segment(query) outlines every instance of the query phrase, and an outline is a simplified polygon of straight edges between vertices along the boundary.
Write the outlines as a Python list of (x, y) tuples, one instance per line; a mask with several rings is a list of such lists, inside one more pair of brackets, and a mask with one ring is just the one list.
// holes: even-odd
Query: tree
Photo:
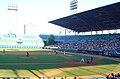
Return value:
[(55, 44), (55, 39), (54, 35), (51, 34), (47, 39), (47, 45), (51, 45)]

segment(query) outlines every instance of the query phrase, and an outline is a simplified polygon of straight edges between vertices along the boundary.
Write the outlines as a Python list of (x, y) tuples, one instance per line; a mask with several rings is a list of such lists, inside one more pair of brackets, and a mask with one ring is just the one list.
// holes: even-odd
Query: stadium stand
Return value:
[[(120, 29), (120, 11), (118, 10), (120, 7), (120, 2), (118, 2), (116, 3), (101, 7), (86, 11), (78, 13), (68, 16), (60, 18), (55, 20), (49, 21), (49, 23), (50, 23), (61, 26), (62, 27), (67, 28), (79, 33), (82, 32), (98, 31), (109, 30), (113, 30)], [(64, 38), (66, 39), (64, 43), (59, 43), (58, 46), (65, 49), (73, 49), (78, 50), (80, 51), (85, 50), (84, 53), (100, 54), (105, 55), (112, 56), (116, 56), (120, 57), (120, 52), (116, 50), (120, 48), (120, 34), (105, 34), (107, 35), (102, 35), (80, 36), (67, 39), (67, 37)], [(74, 39), (74, 41), (73, 42), (69, 39)], [(69, 40), (69, 42), (66, 42), (66, 40)], [(79, 41), (77, 40), (76, 39), (76, 38), (80, 40)], [(75, 40), (76, 42), (76, 43), (74, 42)], [(116, 51), (114, 52), (111, 51)], [(114, 53), (116, 52), (117, 52), (118, 53)]]
[[(79, 40), (79, 36), (77, 41), (77, 38), (76, 41), (72, 42), (74, 41), (71, 42), (67, 41), (65, 42), (57, 43), (57, 46), (62, 49), (79, 50), (77, 51), (83, 50), (90, 51), (96, 51), (94, 53), (95, 54), (100, 54), (96, 52), (97, 51), (99, 51), (101, 53), (100, 51), (103, 51), (104, 55), (114, 56), (118, 56), (119, 58), (120, 54), (119, 56), (120, 52), (119, 54), (120, 44), (120, 40), (118, 39), (120, 36), (119, 34), (112, 34), (114, 35), (109, 34), (111, 35), (107, 34), (109, 35), (105, 34), (107, 35), (102, 36), (104, 35), (100, 35), (96, 36), (98, 35), (93, 36), (89, 36), (91, 38), (85, 38), (88, 37), (87, 35), (84, 39), (82, 36), (82, 40)], [(116, 54), (117, 49), (118, 51)]]
[[(98, 35), (77, 35), (59, 36), (59, 39), (58, 36), (55, 36), (55, 41), (57, 42), (55, 46), (54, 44), (54, 46), (64, 50), (72, 50), (81, 51), (85, 51), (84, 53), (99, 54), (110, 56), (115, 56), (120, 57), (120, 41), (119, 37), (120, 39), (120, 34), (102, 34)], [(40, 35), (42, 37), (44, 37), (44, 38), (41, 39), (45, 39), (45, 38), (44, 36)], [(47, 40), (47, 35), (46, 37)]]
[(0, 48), (39, 48), (44, 46), (44, 42), (43, 41), (39, 36), (27, 35), (23, 35), (9, 34), (1, 34), (0, 37)]

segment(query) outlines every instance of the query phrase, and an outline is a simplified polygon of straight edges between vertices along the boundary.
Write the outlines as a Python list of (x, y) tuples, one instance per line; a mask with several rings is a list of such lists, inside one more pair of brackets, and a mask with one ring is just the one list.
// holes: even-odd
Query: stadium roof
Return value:
[(77, 32), (81, 32), (94, 31), (107, 30), (111, 30), (120, 29), (120, 2), (116, 3), (109, 5), (98, 8), (97, 8), (83, 12), (72, 15), (58, 19), (51, 21), (48, 22), (50, 23), (61, 26), (65, 28), (67, 28), (73, 30)]

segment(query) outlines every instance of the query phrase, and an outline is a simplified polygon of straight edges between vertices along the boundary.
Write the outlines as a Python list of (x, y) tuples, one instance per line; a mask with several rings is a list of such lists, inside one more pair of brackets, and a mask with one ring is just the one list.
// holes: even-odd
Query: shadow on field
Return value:
[(25, 64), (21, 65), (23, 64), (19, 64), (17, 65), (0, 65), (0, 69), (27, 69), (31, 70), (38, 69), (55, 69), (60, 68), (69, 67), (69, 65), (65, 64), (60, 65), (62, 64), (31, 64), (23, 65)]
[(17, 71), (15, 70), (17, 69), (12, 69), (14, 73), (17, 77), (20, 77)]
[[(40, 64), (36, 63), (32, 64), (34, 63), (29, 64), (31, 63), (27, 64), (28, 63), (23, 64), (17, 63), (11, 63), (13, 64), (9, 63), (5, 64), (7, 63), (0, 63), (0, 69), (13, 69), (14, 71), (15, 72), (14, 68), (15, 69), (22, 69), (33, 70), (37, 70), (42, 69), (40, 70), (45, 69), (56, 69), (68, 67), (73, 67), (69, 64), (67, 64), (63, 63), (65, 64), (57, 63), (58, 64), (54, 63), (56, 64), (53, 63), (49, 64), (45, 63), (47, 64)], [(93, 66), (105, 65), (118, 64), (120, 63), (120, 62), (115, 61), (113, 60), (105, 59), (100, 61), (99, 59), (100, 63), (101, 64), (95, 64), (97, 65), (93, 64), (86, 64), (88, 65), (81, 64), (83, 65), (79, 64), (81, 65), (76, 65), (77, 68), (77, 66), (82, 67), (86, 67), (84, 66), (88, 67), (86, 66), (91, 66), (95, 67)], [(106, 63), (104, 62), (102, 61), (106, 61)], [(105, 71), (105, 68), (104, 69)]]

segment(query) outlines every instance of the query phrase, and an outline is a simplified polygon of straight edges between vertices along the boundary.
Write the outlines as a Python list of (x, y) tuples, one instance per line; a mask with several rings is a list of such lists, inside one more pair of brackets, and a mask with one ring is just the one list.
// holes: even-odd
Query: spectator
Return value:
[(9, 77), (6, 79), (11, 79)]
[(105, 77), (108, 79), (120, 79), (120, 74), (119, 73), (117, 74), (112, 73), (110, 74), (109, 74)]
[(64, 77), (60, 78), (63, 79), (63, 78)]
[(77, 79), (75, 76), (74, 79)]
[(109, 78), (110, 74), (109, 74), (105, 77), (108, 79), (110, 79), (110, 76)]
[(66, 79), (67, 79), (66, 75), (65, 78)]

